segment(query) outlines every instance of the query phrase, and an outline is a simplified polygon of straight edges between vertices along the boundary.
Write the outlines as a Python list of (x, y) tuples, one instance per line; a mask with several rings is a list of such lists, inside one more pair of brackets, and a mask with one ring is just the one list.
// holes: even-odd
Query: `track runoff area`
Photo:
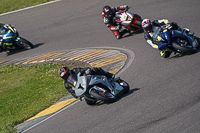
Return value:
[[(47, 53), (40, 55), (39, 55), (23, 58), (11, 60), (7, 60), (0, 62), (0, 65), (31, 65), (40, 64), (59, 63), (76, 62), (76, 61), (84, 63), (89, 65), (93, 67), (101, 67), (105, 70), (110, 72), (111, 73), (118, 75), (123, 71), (131, 64), (134, 59), (134, 53), (131, 51), (127, 49), (115, 48), (87, 48), (85, 49), (78, 49), (66, 51)], [(74, 99), (71, 95), (67, 95), (69, 96), (64, 97), (60, 100), (48, 108), (42, 111), (35, 116), (20, 124), (16, 126), (17, 132), (25, 131), (31, 128), (52, 117), (61, 111), (71, 106), (77, 102), (79, 102), (79, 100), (75, 98)]]

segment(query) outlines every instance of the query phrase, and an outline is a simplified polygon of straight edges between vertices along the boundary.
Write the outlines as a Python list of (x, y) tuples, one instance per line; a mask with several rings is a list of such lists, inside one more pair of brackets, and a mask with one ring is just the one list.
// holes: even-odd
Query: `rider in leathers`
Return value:
[(169, 24), (168, 25), (172, 28), (171, 29), (175, 30), (179, 30), (179, 31), (183, 30), (187, 30), (189, 33), (189, 29), (183, 29), (178, 26), (175, 22), (169, 23), (170, 22), (166, 19), (158, 20), (154, 20), (153, 22), (149, 19), (147, 18), (142, 21), (142, 26), (144, 30), (144, 38), (146, 39), (147, 43), (149, 43), (153, 48), (161, 50), (160, 51), (160, 55), (165, 58), (168, 58), (171, 54), (171, 52), (166, 50), (167, 49), (163, 49), (159, 44), (161, 43), (159, 42), (161, 38), (159, 35), (159, 32), (157, 32), (158, 27), (165, 25)]
[(108, 28), (109, 30), (113, 32), (114, 36), (118, 39), (119, 39), (126, 33), (130, 33), (130, 30), (126, 29), (124, 29), (124, 30), (120, 32), (120, 30), (122, 27), (120, 23), (116, 23), (115, 20), (115, 13), (120, 10), (126, 10), (126, 11), (130, 8), (126, 5), (117, 7), (111, 7), (107, 5), (108, 6), (104, 6), (102, 12), (102, 16), (104, 23)]
[(97, 68), (94, 68), (92, 69), (88, 67), (84, 68), (73, 68), (71, 71), (68, 67), (64, 66), (60, 68), (58, 72), (60, 77), (63, 79), (64, 79), (64, 83), (65, 87), (68, 91), (74, 98), (78, 98), (75, 93), (75, 92), (72, 88), (72, 86), (70, 80), (72, 80), (74, 79), (71, 79), (71, 75), (74, 74), (78, 74), (80, 71), (81, 75), (103, 75), (109, 78), (113, 78), (116, 76), (113, 74), (103, 70), (101, 67)]

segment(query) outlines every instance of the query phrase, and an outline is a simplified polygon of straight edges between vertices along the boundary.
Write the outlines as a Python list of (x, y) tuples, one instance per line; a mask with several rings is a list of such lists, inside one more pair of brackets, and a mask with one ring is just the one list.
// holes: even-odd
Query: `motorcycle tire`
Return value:
[(95, 105), (97, 101), (88, 97), (85, 95), (84, 94), (85, 103), (86, 101), (87, 105)]
[(95, 99), (107, 102), (110, 102), (111, 103), (116, 101), (116, 97), (111, 94), (112, 93), (107, 92), (103, 93), (99, 91), (95, 90), (97, 89), (92, 89), (90, 93), (90, 95), (92, 95)]
[(123, 94), (125, 94), (129, 92), (130, 88), (128, 83), (123, 80), (120, 79), (118, 82), (120, 86), (122, 86), (124, 89)]
[(140, 26), (141, 29), (142, 27), (142, 21), (138, 19), (137, 20), (136, 25)]
[(28, 49), (32, 49), (34, 47), (32, 43), (25, 39), (21, 37), (19, 41), (22, 45), (23, 43), (24, 48), (30, 50)]
[(192, 54), (197, 52), (197, 49), (186, 47), (182, 46), (178, 43), (177, 42), (173, 42), (172, 45), (172, 47), (183, 52), (184, 53)]

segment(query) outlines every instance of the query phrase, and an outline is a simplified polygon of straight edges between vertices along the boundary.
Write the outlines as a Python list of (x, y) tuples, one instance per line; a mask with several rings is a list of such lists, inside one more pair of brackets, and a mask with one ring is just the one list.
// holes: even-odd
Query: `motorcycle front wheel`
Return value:
[(22, 44), (25, 49), (29, 49), (28, 50), (33, 48), (34, 47), (32, 43), (25, 39), (21, 37), (19, 40), (19, 43)]
[(130, 88), (128, 83), (123, 80), (120, 79), (118, 82), (120, 86), (122, 86), (124, 89), (123, 94), (125, 94), (129, 92)]
[(95, 105), (96, 104), (96, 100), (91, 98), (88, 96), (84, 95), (85, 102), (89, 105)]
[(92, 95), (95, 99), (107, 102), (115, 102), (116, 101), (116, 97), (111, 94), (112, 93), (105, 91), (107, 92), (103, 92), (95, 89), (92, 89), (90, 93), (90, 95)]

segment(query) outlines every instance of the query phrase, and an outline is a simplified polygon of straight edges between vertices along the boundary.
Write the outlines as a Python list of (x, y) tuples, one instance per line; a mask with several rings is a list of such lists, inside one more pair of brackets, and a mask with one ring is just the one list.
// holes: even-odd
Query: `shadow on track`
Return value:
[[(172, 55), (170, 55), (172, 56), (166, 59), (173, 59), (180, 58), (186, 56), (194, 55), (200, 52), (200, 48), (199, 47), (196, 53), (189, 53), (191, 54), (187, 53), (179, 53)], [(173, 53), (172, 52), (172, 54), (173, 54)]]
[(144, 33), (143, 29), (140, 29), (136, 31), (132, 31), (128, 34), (123, 36), (122, 39), (128, 37), (133, 36), (139, 34)]
[[(14, 55), (14, 54), (26, 51), (28, 50), (23, 48), (17, 47), (16, 48), (11, 54), (10, 54), (6, 56)], [(40, 46), (44, 44), (45, 43), (38, 43), (37, 45), (36, 43), (32, 49), (38, 48)], [(31, 49), (30, 48), (30, 50), (31, 50)]]

